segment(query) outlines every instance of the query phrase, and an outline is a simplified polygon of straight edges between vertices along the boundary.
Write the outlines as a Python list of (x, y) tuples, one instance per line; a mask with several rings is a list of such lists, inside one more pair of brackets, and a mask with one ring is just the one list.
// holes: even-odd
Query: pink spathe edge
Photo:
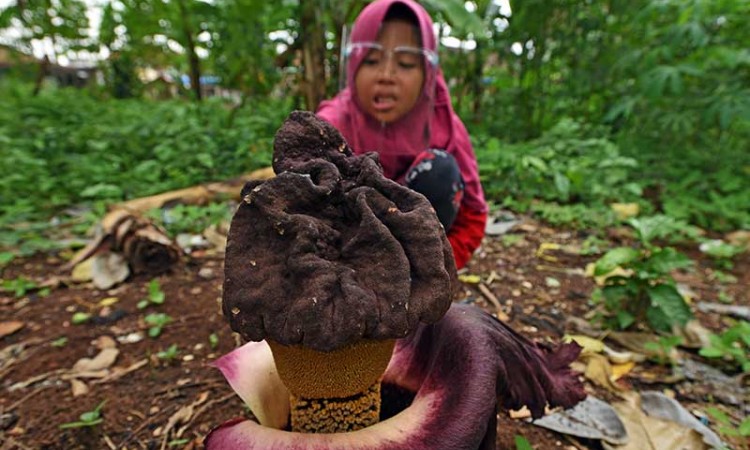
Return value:
[(215, 365), (223, 372), (232, 387), (248, 405), (260, 423), (250, 420), (231, 420), (216, 428), (205, 439), (207, 450), (261, 449), (268, 450), (345, 450), (382, 450), (399, 449), (422, 450), (495, 448), (495, 416), (497, 408), (514, 409), (527, 405), (535, 417), (540, 417), (546, 405), (570, 407), (585, 397), (581, 382), (568, 366), (581, 351), (575, 344), (565, 344), (554, 350), (539, 347), (494, 318), (475, 307), (453, 304), (442, 320), (432, 325), (421, 325), (408, 337), (398, 341), (382, 381), (416, 393), (413, 402), (398, 414), (375, 425), (354, 432), (326, 434), (306, 434), (284, 431), (289, 413), (289, 395), (278, 376), (269, 346), (265, 342), (249, 343), (216, 361)]
[[(419, 419), (424, 418), (434, 401), (435, 394), (424, 397), (394, 417), (370, 427), (353, 432), (330, 434), (305, 434), (288, 432), (283, 430), (287, 425), (290, 410), (289, 403), (289, 393), (279, 377), (270, 348), (266, 341), (247, 343), (217, 360), (214, 365), (220, 369), (232, 388), (248, 406), (260, 423), (249, 420), (227, 422), (212, 432), (210, 441), (206, 443), (208, 449), (310, 449), (352, 449), (381, 448), (384, 442), (396, 443), (406, 441), (408, 430), (419, 426)], [(388, 381), (388, 374), (397, 375), (397, 370), (393, 363), (404, 356), (395, 354), (383, 380)], [(397, 424), (412, 424), (408, 428)]]
[(289, 392), (281, 380), (275, 366), (271, 350), (266, 341), (250, 342), (221, 357), (213, 363), (222, 373), (232, 388), (247, 405), (261, 424), (266, 427), (280, 429), (286, 426), (290, 411), (289, 400)]

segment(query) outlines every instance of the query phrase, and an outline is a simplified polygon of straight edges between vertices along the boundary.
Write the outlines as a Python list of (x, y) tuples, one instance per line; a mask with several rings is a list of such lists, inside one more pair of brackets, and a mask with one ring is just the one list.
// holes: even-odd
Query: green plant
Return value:
[(682, 338), (679, 336), (660, 336), (656, 342), (646, 342), (644, 345), (644, 349), (651, 353), (651, 358), (660, 365), (676, 364), (677, 361), (671, 356), (675, 348), (683, 342)]
[(744, 252), (745, 248), (742, 246), (731, 245), (720, 240), (708, 240), (700, 244), (699, 250), (713, 258), (715, 264), (719, 269), (728, 270), (733, 269), (733, 263), (732, 259), (736, 256)]
[(6, 266), (15, 259), (15, 254), (11, 252), (3, 251), (4, 252), (0, 252), (0, 268), (4, 268)]
[(103, 419), (101, 415), (101, 411), (103, 407), (107, 400), (103, 401), (92, 410), (82, 413), (79, 417), (78, 421), (66, 423), (59, 425), (59, 429), (79, 428), (84, 427), (92, 427), (99, 424), (103, 422)]
[(722, 284), (731, 284), (737, 282), (737, 278), (733, 275), (729, 273), (719, 270), (713, 270), (711, 275), (712, 279)]
[(640, 241), (649, 243), (655, 240), (665, 241), (670, 243), (689, 242), (696, 241), (700, 235), (700, 230), (684, 221), (665, 215), (658, 214), (650, 216), (634, 217), (625, 221), (634, 229)]
[(506, 234), (502, 235), (500, 239), (503, 246), (507, 248), (508, 247), (512, 247), (522, 243), (524, 239), (523, 235), (517, 234)]
[[(0, 84), (0, 147), (0, 167), (7, 169), (0, 181), (0, 251), (10, 251), (20, 256), (57, 249), (71, 241), (71, 233), (81, 234), (100, 214), (81, 214), (80, 210), (98, 212), (106, 204), (208, 182), (228, 179), (270, 163), (273, 134), (290, 109), (290, 99), (252, 98), (253, 107), (233, 113), (221, 100), (192, 103), (179, 100), (155, 102), (135, 99), (111, 101), (93, 96), (82, 90), (50, 89), (35, 97), (10, 93), (6, 85)], [(221, 214), (221, 206), (211, 206), (202, 213), (210, 223)], [(225, 126), (231, 114), (234, 122), (232, 127)], [(180, 208), (169, 213), (181, 214)], [(187, 211), (191, 219), (198, 218)]]
[[(750, 437), (750, 417), (747, 417), (742, 420), (738, 426), (733, 425), (731, 418), (723, 411), (715, 407), (710, 407), (705, 410), (718, 424), (718, 432), (725, 437), (731, 437), (738, 438), (736, 437), (746, 438)], [(744, 444), (741, 448), (747, 449), (748, 445)]]
[(17, 298), (23, 297), (29, 291), (37, 288), (38, 287), (36, 283), (21, 276), (11, 280), (2, 280), (2, 289), (7, 292), (10, 292)]
[(171, 361), (177, 359), (179, 354), (179, 350), (177, 344), (173, 344), (166, 350), (160, 351), (156, 354), (158, 358), (162, 360)]
[(211, 349), (215, 349), (218, 345), (219, 341), (218, 335), (216, 333), (212, 333), (211, 335), (210, 333), (208, 340), (209, 340), (209, 344)]
[[(603, 318), (609, 327), (624, 329), (636, 323), (647, 323), (655, 330), (667, 332), (671, 331), (673, 325), (684, 325), (692, 316), (690, 309), (676, 287), (670, 272), (675, 269), (686, 268), (692, 266), (692, 261), (684, 255), (669, 247), (661, 248), (652, 244), (650, 240), (660, 237), (664, 229), (659, 226), (663, 220), (630, 220), (641, 243), (638, 247), (619, 247), (608, 251), (595, 263), (594, 276), (607, 276), (603, 287), (595, 291), (592, 299), (602, 303), (608, 314)], [(613, 273), (619, 267), (619, 272)]]
[(49, 344), (52, 346), (58, 348), (64, 347), (66, 344), (67, 346), (68, 338), (64, 336), (54, 340)]
[(150, 305), (148, 304), (159, 305), (164, 303), (165, 299), (165, 295), (161, 288), (159, 281), (156, 279), (152, 279), (148, 285), (148, 297), (138, 302), (137, 307), (139, 309), (144, 309)]
[(712, 334), (709, 338), (709, 345), (703, 348), (699, 352), (700, 355), (708, 358), (720, 358), (730, 362), (744, 372), (750, 372), (750, 322), (742, 320), (736, 323), (731, 327), (720, 334)]
[(555, 224), (571, 225), (580, 228), (605, 226), (614, 222), (615, 217), (608, 205), (611, 201), (637, 201), (641, 194), (641, 189), (633, 180), (632, 173), (639, 163), (633, 158), (622, 156), (617, 145), (610, 140), (605, 129), (586, 125), (567, 118), (563, 118), (538, 139), (510, 145), (504, 144), (494, 138), (489, 138), (478, 144), (477, 156), (483, 185), (489, 198), (498, 201), (505, 207), (524, 212), (530, 210), (546, 221)]
[(172, 318), (168, 315), (164, 313), (153, 313), (147, 315), (144, 319), (145, 323), (150, 326), (148, 332), (149, 337), (154, 338), (158, 337), (161, 334), (164, 327), (165, 326), (172, 321)]
[(723, 303), (730, 304), (734, 302), (734, 298), (729, 294), (727, 292), (723, 287), (719, 291), (718, 296), (718, 300)]
[(91, 318), (91, 314), (86, 312), (79, 312), (81, 311), (74, 313), (71, 317), (71, 323), (75, 325), (77, 325), (82, 324), (86, 322)]
[(180, 204), (168, 209), (155, 209), (148, 212), (147, 215), (165, 228), (170, 236), (175, 236), (181, 233), (199, 233), (206, 229), (209, 225), (216, 225), (231, 218), (232, 210), (228, 203), (219, 202), (215, 202), (204, 206), (198, 205), (184, 205)]
[(586, 237), (586, 239), (582, 242), (581, 246), (580, 255), (584, 256), (601, 254), (609, 245), (607, 241), (596, 235), (593, 234)]
[(527, 439), (523, 436), (519, 435), (515, 435), (514, 437), (514, 441), (516, 448), (516, 450), (533, 450), (533, 448)]

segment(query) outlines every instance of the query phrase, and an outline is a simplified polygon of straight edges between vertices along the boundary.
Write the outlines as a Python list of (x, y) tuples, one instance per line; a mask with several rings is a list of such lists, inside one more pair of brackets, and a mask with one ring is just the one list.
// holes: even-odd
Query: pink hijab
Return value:
[[(417, 155), (429, 148), (442, 149), (453, 155), (456, 159), (465, 183), (463, 205), (477, 212), (486, 212), (487, 208), (479, 178), (477, 164), (467, 131), (453, 109), (445, 80), (439, 67), (432, 70), (426, 68), (424, 87), (421, 96), (414, 108), (404, 117), (393, 123), (382, 124), (365, 113), (358, 103), (354, 91), (354, 77), (364, 56), (349, 58), (347, 65), (347, 87), (333, 99), (322, 102), (316, 114), (331, 123), (341, 132), (354, 152), (359, 154), (374, 151), (378, 153), (386, 176), (400, 182)], [(422, 6), (412, 0), (376, 0), (364, 8), (354, 23), (351, 38), (351, 42), (372, 42), (377, 40), (379, 31), (388, 11), (394, 4), (399, 3), (409, 8), (418, 19), (423, 47), (436, 52), (437, 46), (432, 20)]]

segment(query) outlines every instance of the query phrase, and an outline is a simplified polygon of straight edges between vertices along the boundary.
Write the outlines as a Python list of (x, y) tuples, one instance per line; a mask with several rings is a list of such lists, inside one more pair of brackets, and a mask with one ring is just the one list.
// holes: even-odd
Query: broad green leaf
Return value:
[(750, 436), (750, 418), (745, 418), (741, 423), (738, 429), (740, 433), (741, 436)]
[(516, 448), (516, 450), (533, 450), (533, 448), (529, 442), (526, 438), (520, 435), (515, 435), (514, 437), (514, 441)]
[(92, 186), (88, 187), (81, 192), (81, 197), (86, 198), (96, 198), (109, 199), (122, 198), (123, 192), (121, 188), (117, 186), (110, 184), (103, 183), (99, 183)]
[(657, 327), (659, 329), (670, 329), (672, 324), (684, 325), (693, 317), (689, 307), (674, 286), (666, 284), (660, 284), (655, 286), (649, 286), (647, 292), (650, 299), (652, 307), (657, 308), (664, 313), (669, 323), (666, 328), (661, 326)]
[(727, 414), (721, 410), (717, 408), (712, 406), (707, 408), (706, 412), (711, 416), (718, 422), (723, 425), (727, 425), (731, 424), (731, 420)]
[(595, 263), (594, 276), (600, 276), (605, 275), (611, 272), (619, 266), (626, 265), (638, 259), (640, 255), (639, 251), (633, 248), (627, 247), (621, 247), (610, 250)]
[(620, 329), (626, 329), (632, 325), (635, 321), (635, 317), (631, 314), (625, 311), (618, 311), (616, 315), (617, 323)]
[(557, 190), (560, 196), (563, 201), (567, 202), (570, 194), (570, 181), (566, 175), (559, 172), (554, 172), (554, 183)]
[(657, 306), (650, 306), (646, 312), (646, 318), (650, 327), (655, 330), (662, 332), (666, 332), (670, 331), (672, 326), (674, 322), (667, 314), (663, 309)]
[(459, 33), (470, 33), (479, 38), (484, 37), (485, 28), (480, 18), (476, 13), (468, 11), (465, 6), (465, 2), (461, 0), (426, 0), (424, 3), (431, 8), (441, 11), (452, 26), (456, 28)]
[(657, 215), (653, 216), (632, 218), (627, 221), (635, 230), (640, 241), (646, 244), (650, 243), (653, 239), (663, 238), (674, 230), (675, 220), (671, 217), (664, 215)]
[(644, 263), (647, 270), (660, 274), (667, 274), (673, 270), (678, 269), (691, 267), (693, 265), (693, 261), (685, 255), (671, 248), (655, 248)]
[(699, 350), (699, 354), (702, 356), (709, 358), (718, 358), (723, 356), (725, 352), (720, 349), (713, 347), (704, 347)]

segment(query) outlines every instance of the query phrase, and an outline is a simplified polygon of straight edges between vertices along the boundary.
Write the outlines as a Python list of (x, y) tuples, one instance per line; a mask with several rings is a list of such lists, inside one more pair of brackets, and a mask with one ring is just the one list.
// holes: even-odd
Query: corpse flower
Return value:
[(248, 404), (258, 421), (229, 422), (211, 433), (205, 444), (212, 449), (257, 448), (475, 448), (484, 440), (491, 447), (496, 404), (513, 408), (525, 404), (538, 416), (546, 404), (570, 406), (583, 396), (581, 387), (566, 366), (577, 354), (576, 347), (567, 346), (554, 353), (544, 351), (477, 309), (454, 306), (446, 316), (457, 280), (450, 245), (430, 203), (421, 195), (385, 178), (374, 154), (355, 156), (335, 128), (310, 113), (295, 112), (285, 121), (274, 142), (275, 179), (250, 183), (243, 190), (243, 200), (231, 223), (226, 253), (223, 310), (233, 329), (250, 342), (216, 362), (234, 388)]
[(396, 342), (393, 355), (383, 377), (383, 405), (381, 422), (356, 431), (327, 434), (306, 434), (288, 431), (289, 409), (288, 394), (276, 370), (269, 347), (265, 342), (251, 342), (220, 358), (216, 363), (232, 387), (251, 409), (257, 420), (234, 419), (211, 431), (205, 441), (206, 449), (265, 449), (392, 450), (495, 449), (497, 408), (516, 409), (526, 404), (534, 417), (542, 416), (545, 405), (570, 407), (585, 397), (582, 386), (567, 365), (576, 358), (581, 348), (573, 344), (565, 344), (554, 351), (537, 346), (477, 307), (455, 304), (436, 324), (419, 326), (413, 334)]

